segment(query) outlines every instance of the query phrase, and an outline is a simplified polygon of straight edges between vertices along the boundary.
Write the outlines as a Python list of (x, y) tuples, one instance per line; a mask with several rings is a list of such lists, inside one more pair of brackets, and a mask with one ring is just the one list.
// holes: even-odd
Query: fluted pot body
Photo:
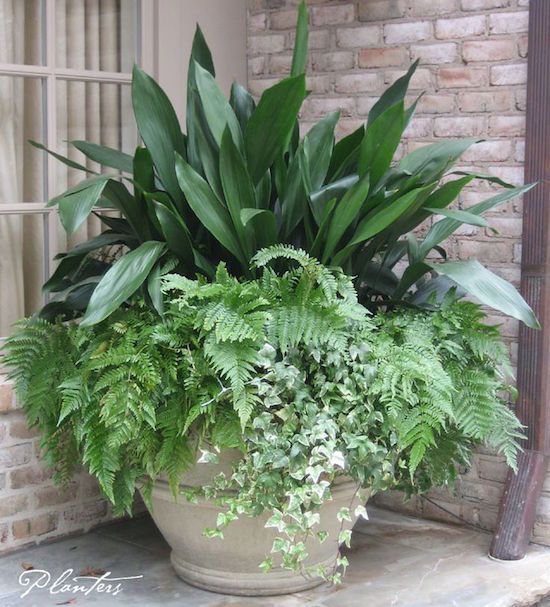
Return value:
[[(306, 576), (275, 566), (267, 574), (261, 571), (258, 566), (270, 553), (274, 539), (279, 535), (275, 528), (265, 529), (265, 523), (272, 514), (267, 512), (257, 517), (242, 516), (224, 529), (224, 539), (208, 538), (203, 535), (203, 529), (216, 527), (217, 514), (223, 510), (211, 500), (201, 499), (196, 503), (189, 502), (182, 494), (176, 501), (165, 479), (157, 479), (153, 486), (151, 515), (162, 534), (172, 549), (171, 562), (178, 575), (188, 583), (210, 591), (233, 595), (260, 596), (287, 594), (311, 588), (323, 582), (319, 577)], [(359, 502), (356, 482), (342, 478), (331, 490), (333, 499), (320, 507), (320, 525), (316, 528), (328, 531), (328, 539), (322, 544), (315, 538), (309, 539), (306, 545), (309, 556), (304, 565), (308, 567), (322, 564), (331, 567), (335, 562), (339, 551), (338, 536), (341, 529), (350, 529), (356, 520), (342, 522), (337, 521), (337, 513), (344, 506), (350, 507), (352, 515)], [(219, 464), (197, 464), (181, 477), (180, 490), (207, 485), (220, 471), (230, 475), (232, 465), (239, 456), (238, 452), (229, 450), (222, 452)]]

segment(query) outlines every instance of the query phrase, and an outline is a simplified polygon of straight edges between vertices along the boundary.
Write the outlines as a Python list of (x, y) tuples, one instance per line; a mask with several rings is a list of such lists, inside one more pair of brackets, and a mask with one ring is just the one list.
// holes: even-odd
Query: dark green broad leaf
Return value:
[(323, 246), (326, 241), (326, 236), (332, 219), (332, 215), (337, 202), (337, 198), (332, 198), (325, 203), (319, 217), (318, 230), (310, 249), (310, 254), (315, 257), (320, 258)]
[(481, 227), (487, 227), (488, 223), (487, 220), (480, 216), (469, 212), (456, 209), (443, 209), (424, 207), (425, 210), (433, 214), (438, 214), (448, 218), (460, 221), (461, 223)]
[(201, 163), (199, 155), (197, 137), (197, 129), (201, 128), (200, 123), (202, 117), (202, 111), (195, 76), (195, 67), (198, 63), (213, 76), (215, 76), (214, 63), (213, 65), (212, 56), (202, 32), (199, 26), (197, 25), (188, 66), (186, 122), (187, 130), (187, 159), (193, 168), (199, 172), (201, 171)]
[(362, 243), (379, 233), (401, 217), (416, 202), (417, 198), (425, 192), (427, 188), (418, 188), (406, 194), (389, 204), (383, 204), (376, 208), (363, 219), (358, 226), (356, 231), (349, 244), (353, 245)]
[(419, 188), (411, 191), (394, 201), (382, 204), (373, 209), (359, 224), (354, 235), (346, 247), (340, 251), (334, 256), (333, 263), (340, 266), (351, 254), (356, 246), (365, 242), (377, 235), (391, 226), (396, 222), (411, 209), (419, 197), (423, 195), (431, 186), (424, 188)]
[(306, 4), (304, 0), (302, 1), (299, 6), (293, 55), (291, 67), (291, 76), (297, 76), (306, 73), (308, 47), (308, 12)]
[(376, 103), (370, 110), (368, 118), (368, 127), (382, 114), (388, 109), (398, 103), (404, 101), (410, 81), (419, 64), (419, 60), (416, 60), (411, 66), (405, 75), (397, 80), (387, 89)]
[(338, 203), (334, 211), (328, 230), (322, 258), (323, 263), (327, 263), (334, 251), (336, 247), (346, 231), (358, 217), (361, 209), (367, 197), (370, 185), (368, 174), (350, 188)]
[(215, 70), (211, 52), (206, 41), (203, 33), (199, 25), (197, 24), (193, 41), (191, 54), (190, 58), (190, 62), (194, 63), (195, 62), (208, 71), (213, 76), (215, 76)]
[(245, 208), (255, 208), (255, 193), (253, 184), (242, 156), (232, 138), (229, 128), (226, 129), (223, 135), (220, 153), (220, 172), (224, 196), (235, 230), (240, 241), (242, 250), (246, 252), (247, 256), (251, 256), (251, 249), (252, 245), (250, 230), (246, 230), (241, 218), (241, 210)]
[(140, 288), (147, 278), (153, 267), (166, 250), (166, 244), (154, 241), (150, 241), (142, 244), (136, 249), (119, 258), (103, 277), (91, 296), (86, 312), (80, 326), (92, 326), (104, 320)]
[(133, 159), (130, 155), (113, 148), (81, 140), (75, 140), (71, 142), (73, 146), (91, 160), (105, 166), (119, 170), (126, 173), (132, 173), (133, 167)]
[(304, 152), (308, 161), (310, 192), (319, 190), (325, 181), (332, 155), (334, 144), (334, 131), (340, 115), (340, 112), (333, 112), (321, 120), (311, 128), (304, 138), (303, 142)]
[(185, 139), (183, 135), (174, 109), (166, 94), (154, 80), (138, 67), (134, 66), (132, 82), (132, 101), (138, 129), (141, 137), (152, 157), (160, 180), (177, 205), (182, 206), (182, 196), (175, 173), (174, 158), (175, 152), (185, 157), (186, 152)]
[(125, 244), (129, 246), (137, 243), (137, 240), (127, 234), (106, 231), (84, 242), (77, 245), (67, 252), (56, 256), (57, 259), (82, 256), (105, 247), (120, 244)]
[(541, 328), (532, 310), (519, 293), (512, 285), (489, 270), (475, 260), (455, 261), (438, 264), (434, 263), (427, 264), (438, 273), (446, 276), (464, 289), (483, 304), (500, 311), (523, 322), (530, 328)]
[(289, 143), (300, 108), (306, 96), (305, 76), (303, 75), (285, 79), (264, 92), (254, 112), (250, 118), (245, 131), (245, 146), (249, 169), (254, 184), (258, 183), (273, 163), (276, 157), (285, 150)]
[(422, 277), (427, 273), (431, 271), (431, 267), (427, 264), (421, 261), (419, 261), (408, 266), (407, 266), (395, 290), (392, 295), (395, 300), (401, 299), (408, 289)]
[(245, 88), (236, 82), (233, 82), (230, 95), (230, 104), (234, 111), (243, 133), (243, 135), (249, 120), (256, 106), (253, 98)]
[(72, 168), (95, 174), (97, 173), (89, 169), (81, 164), (74, 161), (51, 150), (47, 148), (42, 144), (33, 140), (29, 140), (29, 143), (34, 147), (41, 150), (46, 152), (64, 164)]
[(210, 233), (229, 251), (247, 267), (247, 262), (240, 247), (239, 241), (236, 237), (230, 214), (214, 193), (206, 181), (180, 156), (176, 156), (176, 170), (179, 182), (191, 208), (201, 222)]
[(358, 168), (359, 175), (365, 175), (368, 171), (372, 185), (376, 185), (390, 167), (393, 157), (401, 139), (403, 132), (406, 127), (404, 104), (400, 101), (386, 110), (368, 126), (360, 150)]
[(243, 145), (241, 128), (231, 106), (214, 79), (214, 77), (205, 69), (200, 64), (195, 63), (195, 79), (205, 117), (209, 128), (218, 146), (221, 146), (222, 139), (224, 131), (228, 127), (235, 143), (241, 150)]
[(362, 125), (349, 135), (343, 138), (335, 144), (333, 151), (331, 160), (327, 175), (328, 180), (333, 181), (341, 178), (351, 173), (357, 172), (357, 166), (361, 143), (364, 137), (365, 127)]
[[(446, 217), (432, 225), (421, 245), (421, 254), (424, 258), (429, 252), (429, 251), (452, 235), (464, 222), (456, 218)], [(485, 212), (516, 197), (521, 196), (532, 188), (534, 184), (528, 185), (506, 190), (497, 195), (468, 208), (469, 215), (480, 215)]]
[(479, 141), (478, 139), (468, 138), (457, 140), (447, 140), (419, 148), (404, 157), (400, 162), (398, 166), (399, 170), (409, 173), (415, 179), (416, 183), (421, 184), (436, 181), (442, 177), (445, 173), (467, 149)]
[(160, 316), (164, 316), (164, 301), (161, 287), (162, 281), (161, 264), (157, 262), (147, 277), (147, 293), (154, 308)]
[(92, 210), (97, 204), (105, 189), (110, 177), (106, 175), (89, 179), (69, 190), (49, 203), (58, 204), (60, 220), (67, 233), (71, 234), (80, 227), (90, 214)]
[[(122, 182), (110, 179), (103, 193), (104, 197), (109, 200), (113, 207), (121, 212), (130, 225), (134, 233), (143, 241), (150, 239), (149, 221), (143, 205), (139, 199), (133, 196)], [(103, 216), (102, 221), (114, 229), (120, 231), (122, 228), (116, 218), (107, 218)]]
[(337, 201), (354, 185), (358, 182), (358, 176), (353, 174), (333, 182), (325, 186), (316, 192), (310, 194), (310, 206), (312, 213), (317, 225), (320, 225), (325, 216), (324, 212), (326, 204), (335, 197)]
[(244, 226), (251, 224), (253, 228), (257, 245), (260, 248), (265, 248), (275, 244), (278, 242), (276, 222), (275, 216), (271, 210), (251, 208), (242, 208), (240, 215), (241, 220)]
[(181, 261), (187, 268), (192, 269), (194, 265), (194, 257), (193, 248), (189, 232), (186, 226), (180, 217), (164, 204), (154, 199), (152, 203), (160, 225), (162, 233), (166, 241), (168, 247)]

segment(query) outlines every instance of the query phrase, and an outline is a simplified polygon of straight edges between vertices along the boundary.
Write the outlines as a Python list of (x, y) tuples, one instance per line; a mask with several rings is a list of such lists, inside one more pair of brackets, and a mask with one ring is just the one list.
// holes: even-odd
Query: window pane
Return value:
[(43, 64), (43, 44), (44, 0), (0, 0), (0, 63), (28, 64), (39, 65)]
[(116, 72), (130, 72), (133, 64), (136, 60), (137, 36), (137, 17), (140, 3), (135, 0), (56, 0), (57, 52), (57, 66), (64, 68), (96, 70)]
[[(99, 166), (67, 143), (74, 140), (85, 140), (120, 150), (133, 155), (138, 142), (137, 131), (132, 111), (130, 86), (121, 84), (72, 81), (57, 81), (57, 126), (56, 149), (59, 153), (94, 170), (99, 170)], [(72, 169), (61, 163), (57, 163), (57, 179), (56, 195), (84, 179), (86, 174), (76, 169)], [(95, 235), (100, 229), (98, 219), (90, 218), (88, 224), (81, 229), (66, 243), (61, 238), (61, 246), (70, 246), (83, 239)], [(106, 172), (115, 173), (115, 169), (102, 169)]]
[(0, 273), (0, 337), (8, 335), (12, 324), (18, 319), (31, 314), (38, 310), (46, 302), (41, 290), (45, 274), (44, 270), (45, 214), (32, 215), (0, 214), (0, 246), (1, 250)]
[(43, 109), (43, 80), (36, 78), (0, 76), (0, 204), (9, 204), (24, 202), (40, 202), (45, 200), (44, 180), (45, 154), (28, 144), (29, 139), (41, 141), (45, 140)]

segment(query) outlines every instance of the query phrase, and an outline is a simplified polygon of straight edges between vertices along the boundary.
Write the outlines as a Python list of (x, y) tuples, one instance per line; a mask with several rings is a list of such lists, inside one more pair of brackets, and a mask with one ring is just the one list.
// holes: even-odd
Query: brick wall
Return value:
[[(307, 0), (310, 7), (310, 54), (308, 66), (308, 87), (313, 92), (304, 105), (302, 123), (304, 129), (328, 112), (341, 109), (339, 135), (347, 134), (364, 122), (371, 107), (383, 90), (406, 70), (414, 59), (420, 58), (420, 65), (411, 83), (411, 102), (420, 92), (425, 91), (414, 120), (406, 132), (398, 155), (442, 138), (479, 137), (485, 140), (464, 154), (462, 165), (466, 169), (496, 175), (515, 184), (523, 184), (528, 0)], [(249, 68), (249, 87), (256, 96), (290, 71), (297, 0), (249, 0), (248, 30)], [(449, 251), (454, 258), (478, 258), (494, 271), (518, 286), (520, 274), (522, 216), (521, 200), (491, 212), (489, 224), (499, 232), (464, 225), (449, 244)], [(443, 490), (434, 491), (429, 498), (456, 515), (490, 530), (494, 526), (506, 473), (503, 459), (483, 449), (476, 456), (472, 469), (462, 476), (454, 496)], [(456, 520), (426, 500), (418, 499), (402, 505), (401, 496), (391, 493), (379, 496), (378, 501), (393, 508), (403, 508), (428, 517)], [(538, 520), (534, 531), (536, 540), (550, 543), (550, 475), (540, 504)], [(500, 324), (515, 363), (518, 322), (492, 313), (490, 321)], [(458, 204), (464, 209), (490, 195), (491, 185), (476, 183), (465, 191)]]
[(28, 429), (24, 414), (17, 406), (11, 386), (0, 377), (0, 552), (6, 551), (60, 536), (86, 530), (93, 526), (107, 521), (112, 518), (109, 506), (102, 498), (95, 480), (84, 472), (77, 473), (67, 487), (61, 489), (53, 485), (50, 471), (41, 458), (37, 432)]

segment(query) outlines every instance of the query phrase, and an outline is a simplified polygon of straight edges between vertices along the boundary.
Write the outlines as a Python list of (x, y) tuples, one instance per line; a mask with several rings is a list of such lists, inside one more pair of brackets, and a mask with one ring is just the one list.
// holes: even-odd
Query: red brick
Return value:
[(358, 11), (359, 9), (359, 20), (364, 21), (375, 21), (391, 19), (404, 17), (407, 10), (407, 4), (406, 0), (359, 0)]
[(489, 16), (489, 30), (490, 34), (502, 34), (526, 32), (528, 29), (528, 11), (521, 11), (519, 12), (505, 12), (495, 13)]
[(272, 74), (286, 74), (290, 73), (291, 69), (292, 61), (292, 55), (287, 55), (277, 54), (269, 57), (269, 72)]
[(467, 41), (463, 43), (463, 57), (466, 62), (487, 61), (500, 61), (514, 58), (518, 55), (515, 41), (508, 39), (499, 39), (497, 40), (489, 40)]
[(314, 71), (324, 72), (329, 71), (340, 71), (352, 69), (355, 63), (355, 57), (353, 52), (343, 51), (330, 51), (332, 52), (320, 53), (315, 53), (312, 57), (312, 66)]
[(14, 539), (19, 540), (39, 536), (54, 531), (58, 525), (58, 514), (48, 513), (50, 514), (44, 514), (31, 518), (24, 519), (16, 521), (12, 524), (12, 530)]
[(384, 37), (386, 44), (400, 44), (425, 40), (432, 36), (432, 25), (430, 21), (421, 21), (419, 22), (413, 22), (389, 24), (384, 26)]
[(23, 443), (0, 449), (0, 469), (9, 468), (26, 464), (31, 460), (32, 454), (32, 443)]
[(455, 61), (457, 57), (457, 45), (453, 43), (438, 43), (436, 44), (414, 45), (411, 48), (411, 56), (412, 60), (420, 59), (422, 64), (438, 64), (451, 63)]
[(525, 141), (518, 141), (515, 148), (514, 159), (518, 162), (524, 163), (525, 159)]
[(254, 55), (259, 54), (280, 52), (284, 50), (285, 46), (285, 36), (282, 34), (270, 34), (272, 35), (258, 36), (249, 36), (248, 41), (248, 47), (250, 54)]
[(291, 29), (295, 28), (297, 21), (297, 10), (284, 10), (270, 13), (270, 25), (271, 29), (276, 30), (284, 30)]
[(11, 471), (10, 476), (10, 486), (14, 489), (19, 489), (34, 485), (41, 484), (50, 479), (53, 475), (52, 469), (48, 468), (44, 465), (36, 465), (32, 466), (27, 466)]
[(528, 36), (521, 36), (518, 41), (518, 50), (520, 57), (524, 58), (527, 57), (528, 49)]
[[(432, 79), (433, 73), (431, 69), (421, 68), (416, 70), (409, 84), (409, 91), (421, 89), (423, 92), (432, 88)], [(404, 74), (403, 70), (393, 70), (384, 72), (384, 81), (387, 86), (393, 83)]]
[(497, 165), (488, 167), (487, 171), (492, 175), (496, 176), (511, 184), (518, 186), (523, 185), (524, 181), (524, 168), (517, 166), (504, 166), (501, 164)]
[(504, 65), (492, 66), (490, 70), (490, 82), (492, 85), (505, 86), (523, 84), (527, 84), (527, 64), (510, 64)]
[(485, 126), (485, 122), (483, 118), (473, 117), (442, 117), (435, 119), (434, 126), (434, 134), (438, 137), (468, 137), (479, 136), (484, 132)]
[(252, 75), (259, 75), (265, 72), (266, 66), (266, 56), (258, 56), (256, 57), (249, 57), (248, 62), (249, 73)]
[(14, 393), (12, 384), (5, 381), (0, 375), (0, 413), (4, 413), (13, 410), (17, 408), (14, 398)]
[(359, 115), (363, 116), (367, 116), (370, 111), (379, 98), (378, 96), (374, 97), (368, 97), (363, 95), (357, 98), (357, 111)]
[(440, 114), (453, 112), (455, 108), (455, 95), (439, 95), (425, 95), (421, 98), (418, 109), (418, 113), (433, 113)]
[(257, 14), (250, 14), (248, 20), (248, 27), (250, 32), (256, 32), (265, 30), (266, 26), (266, 13), (259, 13)]
[(369, 26), (340, 28), (336, 33), (337, 44), (341, 47), (361, 47), (379, 44), (381, 39), (381, 28), (377, 26)]
[(403, 134), (403, 138), (424, 138), (432, 136), (433, 126), (431, 118), (427, 118), (415, 117), (411, 122)]
[(462, 67), (449, 67), (447, 68), (441, 68), (438, 73), (438, 80), (440, 88), (465, 88), (483, 86), (487, 84), (487, 72), (484, 68)]
[(22, 418), (11, 421), (9, 425), (9, 433), (12, 438), (19, 439), (25, 439), (34, 438), (39, 436), (39, 432), (37, 428), (29, 428), (28, 423), (25, 418)]
[(459, 93), (458, 98), (458, 107), (461, 112), (491, 112), (506, 111), (512, 108), (514, 100), (514, 94), (510, 91), (493, 91), (489, 92), (471, 92)]
[(361, 50), (359, 54), (359, 67), (365, 68), (372, 67), (403, 66), (408, 62), (409, 58), (405, 48), (401, 47), (384, 47), (386, 48), (366, 49)]
[(86, 527), (91, 523), (96, 522), (106, 516), (107, 512), (107, 504), (104, 500), (73, 506), (67, 509), (63, 513), (63, 519), (72, 526)]
[(512, 261), (513, 253), (513, 245), (509, 242), (501, 242), (494, 239), (490, 241), (462, 240), (458, 240), (459, 254), (460, 259), (464, 260), (475, 259), (485, 263), (503, 263)]
[(457, 0), (415, 0), (411, 3), (411, 7), (413, 15), (421, 17), (424, 16), (430, 16), (434, 15), (438, 16), (455, 11), (457, 7)]
[(493, 136), (507, 137), (520, 136), (524, 136), (525, 132), (525, 116), (491, 116), (489, 120), (489, 134)]
[(329, 75), (318, 75), (314, 76), (307, 76), (306, 81), (307, 90), (317, 94), (321, 94), (326, 93), (330, 90), (331, 85), (331, 81)]
[(260, 97), (265, 90), (278, 83), (280, 79), (272, 78), (266, 78), (262, 79), (249, 79), (248, 86), (249, 90), (253, 96)]
[(77, 483), (73, 483), (63, 488), (52, 486), (44, 487), (37, 490), (35, 494), (37, 508), (45, 508), (72, 501), (76, 498), (78, 491), (78, 487)]
[(27, 496), (23, 495), (15, 495), (7, 497), (0, 498), (0, 519), (8, 517), (22, 512), (26, 510), (28, 503)]
[(374, 73), (355, 73), (338, 76), (336, 77), (335, 86), (335, 91), (339, 93), (373, 92), (379, 88), (380, 82), (379, 75)]
[(461, 6), (462, 10), (467, 11), (476, 11), (487, 10), (495, 8), (500, 8), (509, 7), (511, 3), (511, 0), (461, 0)]
[[(522, 217), (493, 217), (489, 218), (489, 227), (496, 229), (501, 237), (516, 238), (520, 238), (522, 234)], [(492, 236), (493, 234), (488, 228), (487, 232), (488, 236)]]
[(303, 108), (303, 114), (305, 118), (316, 118), (326, 116), (328, 113), (339, 110), (343, 117), (351, 117), (354, 113), (355, 107), (354, 100), (348, 97), (342, 98), (317, 98), (313, 97), (305, 101)]
[(485, 34), (486, 28), (486, 19), (484, 15), (473, 16), (447, 19), (441, 19), (436, 21), (435, 30), (435, 37), (441, 39), (451, 39), (464, 38), (481, 35)]
[(486, 141), (478, 143), (473, 146), (463, 154), (462, 159), (467, 162), (499, 162), (507, 160), (512, 156), (513, 145), (511, 141), (495, 140), (497, 141)]
[(332, 25), (344, 23), (350, 23), (354, 21), (355, 17), (355, 8), (353, 4), (344, 4), (346, 5), (330, 6), (325, 6), (313, 7), (311, 10), (311, 18), (314, 26)]

